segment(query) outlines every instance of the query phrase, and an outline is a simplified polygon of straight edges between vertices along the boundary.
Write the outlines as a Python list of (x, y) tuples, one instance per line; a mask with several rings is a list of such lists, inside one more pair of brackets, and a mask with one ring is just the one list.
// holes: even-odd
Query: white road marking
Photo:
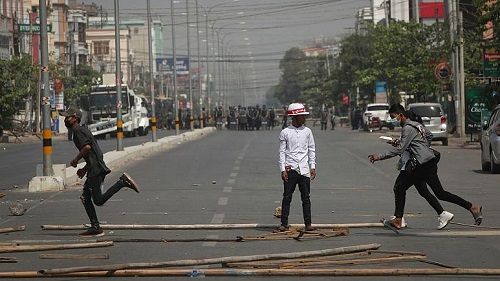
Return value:
[(233, 184), (237, 181), (234, 179), (228, 179), (227, 182), (229, 184)]
[(232, 187), (228, 186), (226, 186), (225, 188), (224, 186), (223, 192), (229, 193), (227, 192), (232, 192)]
[(235, 162), (234, 163), (238, 165), (242, 162), (239, 160), (235, 160)]
[(236, 158), (239, 160), (243, 160), (244, 156), (242, 155), (241, 155)]
[[(216, 243), (218, 242), (203, 242), (202, 245), (204, 247), (212, 247), (216, 246)], [(219, 237), (219, 235), (209, 235), (205, 238), (214, 239), (220, 238)]]
[(228, 201), (228, 198), (226, 197), (220, 197), (218, 201), (218, 205), (222, 206), (227, 205)]
[(220, 214), (214, 214), (214, 215), (211, 221), (211, 224), (219, 224), (223, 222), (225, 215), (224, 213)]
[(233, 178), (237, 177), (238, 173), (236, 172), (234, 172), (230, 174), (230, 177)]
[(238, 171), (240, 170), (240, 167), (239, 166), (235, 166), (234, 165), (233, 170)]
[(410, 235), (420, 236), (433, 237), (463, 237), (467, 236), (471, 237), (480, 236), (500, 236), (500, 230), (444, 230), (442, 231), (425, 232), (413, 233), (407, 233)]

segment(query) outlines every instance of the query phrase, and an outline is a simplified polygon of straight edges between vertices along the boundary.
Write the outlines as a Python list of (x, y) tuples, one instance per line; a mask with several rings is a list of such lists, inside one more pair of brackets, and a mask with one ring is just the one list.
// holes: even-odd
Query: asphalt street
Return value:
[[(282, 185), (277, 164), (278, 130), (241, 132), (222, 130), (209, 135), (201, 140), (186, 143), (166, 152), (128, 164), (121, 171), (116, 170), (106, 178), (105, 187), (110, 186), (125, 170), (141, 184), (141, 194), (127, 190), (121, 191), (103, 206), (97, 208), (101, 223), (122, 224), (197, 224), (220, 223), (258, 223), (279, 225), (279, 220), (273, 217), (274, 209), (281, 203)], [(161, 243), (115, 243), (114, 247), (80, 250), (50, 251), (46, 253), (110, 254), (109, 260), (62, 260), (40, 259), (39, 252), (1, 254), (18, 258), (20, 262), (13, 264), (0, 264), (0, 271), (36, 270), (49, 268), (134, 262), (148, 262), (316, 250), (380, 242), (383, 250), (424, 252), (430, 260), (457, 267), (474, 268), (499, 268), (500, 254), (500, 229), (478, 229), (450, 224), (445, 230), (438, 231), (436, 215), (429, 205), (411, 188), (408, 193), (405, 214), (409, 226), (398, 235), (382, 228), (351, 229), (348, 236), (299, 242), (293, 240), (281, 241)], [(314, 131), (317, 149), (317, 179), (312, 182), (311, 192), (313, 223), (355, 223), (376, 222), (393, 214), (394, 200), (392, 187), (397, 174), (395, 167), (397, 158), (370, 164), (367, 157), (371, 153), (384, 151), (388, 146), (377, 138), (381, 133), (369, 133), (340, 128), (334, 131), (321, 131), (315, 126)], [(26, 193), (23, 189), (2, 191), (8, 195), (0, 200), (0, 227), (26, 224), (26, 231), (1, 234), (1, 242), (21, 240), (59, 240), (66, 243), (80, 241), (77, 230), (57, 231), (41, 230), (40, 224), (82, 224), (88, 221), (79, 199), (82, 186), (76, 186), (64, 191), (51, 193)], [(500, 208), (498, 204), (500, 175), (480, 173), (479, 150), (454, 147), (443, 147), (436, 143), (436, 147), (442, 154), (438, 170), (445, 189), (482, 205), (485, 217), (483, 226), (500, 227)], [(171, 231), (112, 230), (106, 232), (106, 238), (202, 238), (206, 237), (231, 238), (263, 234), (263, 230)], [(11, 145), (9, 150), (15, 151), (8, 158), (0, 154), (1, 166), (0, 186), (9, 186), (18, 175), (15, 169), (35, 170), (25, 145)], [(476, 280), (482, 277), (461, 276), (415, 277), (366, 277), (365, 280), (458, 280)], [(346, 266), (342, 268), (435, 268), (431, 265), (415, 262), (389, 264)], [(449, 203), (443, 202), (444, 208), (455, 214), (455, 222), (471, 224), (473, 220), (469, 212)], [(292, 203), (290, 223), (303, 223), (298, 189)], [(23, 216), (9, 216), (8, 205), (19, 200), (29, 209)], [(257, 277), (270, 280), (325, 280), (325, 277)], [(213, 277), (214, 280), (252, 280), (256, 277)], [(159, 277), (140, 280), (165, 280)], [(498, 280), (498, 276), (487, 278), (482, 279)], [(112, 280), (129, 280), (123, 277)], [(342, 277), (335, 279), (346, 280), (350, 278)]]

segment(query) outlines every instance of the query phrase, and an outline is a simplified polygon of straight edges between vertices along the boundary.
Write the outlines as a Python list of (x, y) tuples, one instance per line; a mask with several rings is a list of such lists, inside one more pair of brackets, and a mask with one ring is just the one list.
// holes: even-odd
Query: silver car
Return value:
[(498, 105), (493, 111), (489, 120), (487, 124), (483, 126), (483, 131), (481, 137), (481, 162), (483, 171), (490, 171), (493, 173), (500, 173), (500, 105)]
[(412, 110), (416, 114), (422, 117), (423, 124), (430, 130), (433, 135), (433, 140), (441, 141), (444, 146), (448, 146), (447, 120), (447, 118), (443, 110), (441, 105), (438, 103), (413, 103), (408, 105), (408, 109)]

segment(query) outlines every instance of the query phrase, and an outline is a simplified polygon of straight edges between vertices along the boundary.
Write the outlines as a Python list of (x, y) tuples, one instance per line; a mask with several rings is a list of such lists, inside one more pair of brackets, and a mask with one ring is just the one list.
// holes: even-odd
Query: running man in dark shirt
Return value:
[(91, 226), (84, 232), (79, 234), (83, 236), (102, 236), (104, 233), (99, 223), (94, 205), (101, 206), (117, 192), (124, 187), (128, 187), (138, 193), (139, 191), (138, 186), (132, 178), (127, 174), (123, 173), (119, 180), (103, 194), (101, 187), (106, 175), (112, 171), (106, 165), (104, 161), (102, 152), (94, 137), (88, 128), (80, 125), (82, 113), (79, 109), (70, 108), (65, 112), (60, 114), (65, 117), (65, 126), (73, 131), (73, 140), (75, 145), (79, 152), (70, 163), (72, 167), (77, 167), (79, 161), (83, 158), (87, 164), (82, 168), (77, 170), (77, 174), (79, 178), (87, 177), (84, 185), (82, 197), (80, 197), (90, 220)]

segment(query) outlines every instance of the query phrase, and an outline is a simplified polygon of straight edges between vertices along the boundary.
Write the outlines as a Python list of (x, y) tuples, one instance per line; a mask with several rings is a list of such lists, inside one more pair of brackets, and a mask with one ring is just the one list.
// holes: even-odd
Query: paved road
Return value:
[[(216, 223), (264, 223), (279, 224), (273, 213), (281, 198), (282, 187), (277, 166), (277, 131), (242, 132), (219, 131), (199, 141), (187, 143), (174, 149), (131, 164), (124, 169), (136, 178), (143, 190), (139, 195), (124, 189), (97, 211), (101, 221), (116, 224), (193, 224)], [(351, 229), (349, 236), (304, 242), (286, 241), (231, 243), (118, 243), (111, 248), (56, 251), (50, 253), (109, 253), (110, 260), (41, 260), (38, 253), (12, 253), (4, 256), (19, 257), (20, 263), (0, 265), (1, 270), (35, 270), (43, 268), (135, 262), (150, 262), (171, 260), (314, 250), (380, 242), (384, 250), (420, 251), (426, 253), (429, 259), (453, 266), (473, 268), (499, 268), (500, 242), (498, 230), (484, 231), (453, 225), (442, 231), (436, 231), (436, 216), (426, 202), (412, 188), (408, 193), (406, 212), (409, 227), (399, 236), (381, 228), (363, 229)], [(377, 139), (378, 135), (341, 128), (333, 132), (314, 130), (318, 153), (318, 177), (312, 184), (313, 223), (338, 223), (377, 222), (381, 217), (390, 215), (393, 210), (392, 186), (396, 176), (395, 159), (371, 165), (366, 158), (369, 153), (383, 150), (386, 145)], [(3, 241), (35, 239), (75, 241), (78, 231), (41, 231), (40, 224), (79, 224), (88, 222), (79, 200), (80, 186), (63, 192), (31, 194), (9, 191), (0, 206), (0, 227), (26, 224), (26, 231), (1, 236)], [(479, 150), (435, 146), (441, 151), (440, 176), (446, 188), (484, 206), (486, 226), (500, 226), (499, 188), (500, 176), (479, 173)], [(253, 230), (190, 231), (158, 231), (116, 230), (105, 234), (110, 238), (169, 238), (208, 237), (233, 238), (239, 235), (256, 235), (264, 232)], [(9, 201), (24, 200), (29, 210), (23, 217), (6, 216)], [(472, 223), (472, 217), (467, 211), (443, 202), (444, 208), (456, 214), (455, 222)], [(296, 192), (292, 205), (290, 223), (302, 223), (300, 197)], [(350, 266), (345, 268), (433, 267), (425, 264), (412, 262), (386, 265)], [(404, 280), (456, 280), (458, 277), (411, 277)], [(123, 171), (115, 171), (107, 178), (106, 186), (113, 182)], [(305, 280), (314, 278), (264, 278), (274, 280)], [(366, 280), (383, 280), (387, 277), (367, 277)], [(477, 280), (477, 277), (466, 277), (462, 280)], [(213, 280), (232, 280), (236, 278), (217, 278)], [(1, 177), (1, 184), (9, 178)]]
[[(42, 163), (42, 145), (40, 140), (35, 142), (18, 144), (14, 143), (4, 143), (0, 144), (0, 177), (2, 180), (0, 183), (0, 190), (10, 189), (15, 185), (21, 187), (26, 187), (29, 181), (36, 174), (36, 165)], [(53, 145), (54, 151), (52, 157), (53, 164), (68, 164), (77, 152), (73, 142), (58, 138), (53, 140)], [(151, 141), (151, 132), (146, 136), (124, 138), (123, 142), (124, 147), (137, 145), (142, 143)], [(116, 139), (113, 138), (105, 140), (98, 140), (103, 153), (110, 151), (116, 150)], [(162, 130), (158, 130), (157, 136), (159, 138), (174, 134), (176, 131)]]

